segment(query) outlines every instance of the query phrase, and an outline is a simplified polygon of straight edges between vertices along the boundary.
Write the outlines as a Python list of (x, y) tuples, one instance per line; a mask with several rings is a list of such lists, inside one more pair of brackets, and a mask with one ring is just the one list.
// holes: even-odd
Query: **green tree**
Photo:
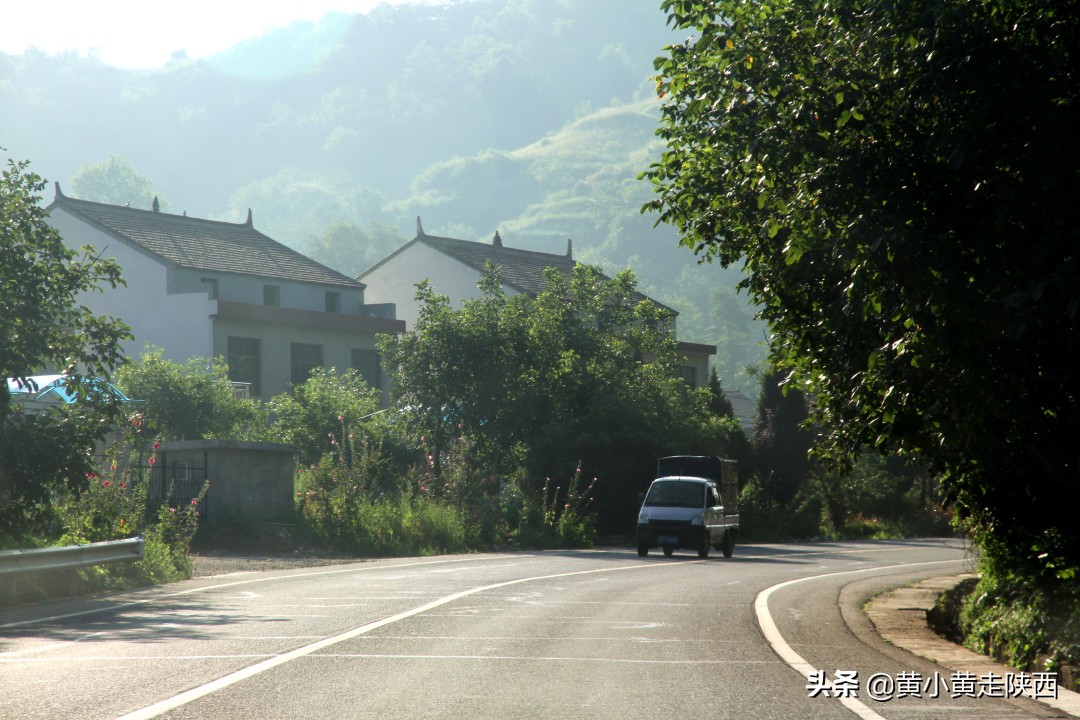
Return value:
[(645, 174), (658, 195), (645, 207), (679, 228), (684, 246), (724, 264), (742, 261), (749, 273), (744, 285), (773, 329), (772, 357), (812, 397), (834, 459), (850, 461), (860, 447), (900, 448), (942, 475), (947, 489), (983, 546), (1020, 567), (1071, 580), (1080, 568), (1080, 529), (1073, 512), (1080, 503), (1078, 354), (1080, 297), (1075, 251), (1080, 244), (1080, 137), (1076, 133), (1080, 12), (1076, 0), (1048, 3), (1020, 0), (736, 2), (664, 0), (672, 27), (695, 34), (656, 61), (666, 152)]
[(547, 288), (535, 297), (504, 294), (495, 268), (489, 267), (479, 284), (483, 295), (454, 309), (425, 283), (419, 287), (420, 317), (414, 329), (399, 338), (387, 338), (380, 347), (388, 367), (400, 369), (391, 385), (394, 401), (432, 450), (432, 462), (437, 464), (447, 448), (465, 437), (476, 451), (465, 461), (480, 465), (480, 476), (514, 477), (519, 490), (536, 505), (545, 494), (545, 478), (599, 477), (594, 492), (602, 532), (624, 532), (633, 521), (633, 505), (655, 471), (657, 456), (676, 453), (724, 454), (727, 437), (738, 431), (734, 420), (712, 414), (706, 389), (692, 390), (675, 374), (680, 363), (666, 311), (637, 295), (635, 277), (628, 271), (607, 279), (594, 267), (579, 265), (569, 279), (549, 270)]
[(278, 441), (294, 445), (299, 449), (299, 461), (304, 464), (314, 464), (327, 453), (336, 455), (344, 445), (347, 431), (358, 428), (363, 420), (376, 412), (379, 404), (379, 392), (369, 387), (357, 370), (349, 369), (341, 374), (334, 369), (314, 368), (306, 381), (293, 387), (289, 392), (271, 398), (268, 408), (274, 423), (270, 434)]
[(180, 364), (165, 358), (161, 349), (148, 349), (138, 362), (124, 365), (117, 373), (117, 384), (131, 399), (140, 401), (144, 424), (143, 435), (162, 440), (215, 439), (258, 439), (261, 435), (262, 415), (260, 405), (255, 401), (236, 397), (228, 377), (226, 364), (223, 359), (192, 358)]
[(323, 234), (309, 243), (307, 254), (314, 259), (351, 277), (356, 277), (405, 243), (407, 239), (395, 228), (373, 222), (365, 229), (353, 223), (335, 222), (325, 229)]
[(113, 155), (105, 160), (83, 166), (76, 172), (71, 181), (73, 195), (80, 198), (94, 201), (119, 205), (127, 205), (144, 209), (168, 210), (167, 202), (158, 201), (152, 182), (149, 178), (137, 172), (126, 159), (118, 155)]
[(77, 301), (80, 295), (123, 283), (119, 268), (113, 261), (101, 259), (90, 246), (78, 251), (66, 247), (59, 233), (48, 224), (40, 196), (45, 183), (27, 168), (29, 163), (9, 161), (0, 178), (0, 525), (11, 527), (27, 510), (46, 496), (56, 480), (71, 479), (85, 466), (85, 456), (94, 439), (107, 429), (100, 416), (91, 417), (89, 410), (48, 417), (11, 417), (13, 407), (8, 378), (23, 387), (30, 376), (45, 371), (71, 371), (70, 384), (87, 404), (109, 403), (110, 397), (96, 394), (79, 379), (89, 376), (107, 379), (120, 360), (120, 342), (130, 336), (127, 327), (116, 319), (94, 315)]
[(806, 399), (798, 389), (785, 392), (780, 383), (781, 378), (774, 372), (768, 372), (763, 376), (758, 406), (758, 416), (755, 426), (755, 447), (760, 484), (769, 503), (779, 509), (790, 509), (797, 496), (808, 489), (811, 477), (810, 450), (813, 444), (813, 435), (805, 425), (809, 415)]

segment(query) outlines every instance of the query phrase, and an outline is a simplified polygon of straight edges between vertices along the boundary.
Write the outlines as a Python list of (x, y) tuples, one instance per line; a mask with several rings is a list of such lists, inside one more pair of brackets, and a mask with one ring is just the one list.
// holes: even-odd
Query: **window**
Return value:
[(199, 279), (208, 292), (208, 298), (211, 300), (217, 300), (219, 296), (218, 280), (215, 278), (203, 277)]
[(314, 368), (321, 367), (323, 363), (323, 349), (321, 345), (298, 343), (291, 343), (291, 383), (300, 384), (306, 381)]
[(261, 343), (260, 339), (234, 336), (229, 336), (227, 351), (228, 375), (231, 382), (249, 383), (251, 395), (260, 396), (261, 352)]
[(273, 285), (264, 285), (264, 305), (271, 306), (280, 306), (280, 290), (279, 286)]
[(352, 368), (357, 369), (370, 387), (378, 389), (381, 388), (381, 373), (380, 358), (376, 350), (356, 349), (352, 349)]
[(325, 303), (325, 311), (331, 313), (339, 313), (341, 309), (341, 297), (339, 292), (326, 292)]
[(678, 372), (678, 376), (687, 383), (690, 387), (694, 388), (698, 387), (697, 380), (697, 368), (689, 366), (682, 366)]

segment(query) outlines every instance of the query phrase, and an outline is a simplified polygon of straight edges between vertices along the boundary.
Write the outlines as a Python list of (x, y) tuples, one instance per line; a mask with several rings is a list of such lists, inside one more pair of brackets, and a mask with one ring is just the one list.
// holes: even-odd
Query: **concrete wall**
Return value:
[(691, 352), (683, 351), (684, 367), (693, 368), (694, 379), (693, 387), (703, 387), (708, 385), (710, 375), (709, 368), (709, 355), (703, 352)]
[(213, 338), (215, 355), (228, 356), (228, 336), (252, 338), (260, 340), (260, 372), (258, 397), (266, 400), (289, 389), (292, 380), (291, 343), (319, 345), (322, 349), (322, 365), (342, 372), (352, 367), (352, 353), (353, 349), (376, 350), (377, 334), (403, 333), (405, 325), (402, 321), (358, 316), (346, 316), (253, 305), (232, 304), (221, 300), (221, 313), (214, 319)]
[(294, 502), (293, 480), (295, 463), (295, 447), (272, 443), (257, 443), (221, 440), (165, 441), (158, 452), (167, 476), (176, 463), (188, 463), (197, 468), (204, 468), (210, 484), (205, 501), (205, 526), (212, 528), (237, 522), (292, 521)]
[(283, 307), (322, 312), (326, 310), (326, 291), (338, 293), (340, 298), (340, 313), (348, 315), (361, 315), (364, 302), (364, 291), (361, 287), (338, 286), (292, 281), (286, 279), (266, 278), (231, 273), (180, 269), (170, 271), (169, 293), (207, 292), (207, 286), (201, 279), (210, 278), (217, 280), (218, 299), (260, 305), (264, 303), (264, 286), (273, 285), (279, 288), (279, 305)]

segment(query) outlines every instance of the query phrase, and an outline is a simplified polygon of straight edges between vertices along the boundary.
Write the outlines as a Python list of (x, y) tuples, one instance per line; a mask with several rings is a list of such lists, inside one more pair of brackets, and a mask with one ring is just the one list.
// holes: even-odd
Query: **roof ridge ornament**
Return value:
[(61, 189), (59, 181), (54, 181), (55, 191), (55, 199), (60, 199), (65, 197)]
[(573, 255), (572, 254), (572, 239), (568, 237), (567, 244), (566, 257), (572, 259)]
[(419, 237), (424, 236), (425, 234), (421, 221), (421, 217), (418, 215), (416, 219), (416, 235)]
[(253, 226), (253, 217), (251, 208), (248, 208), (247, 213), (245, 224), (246, 226), (251, 227)]
[(498, 230), (496, 230), (492, 241), (492, 245), (496, 247), (503, 247), (503, 243), (502, 239)]

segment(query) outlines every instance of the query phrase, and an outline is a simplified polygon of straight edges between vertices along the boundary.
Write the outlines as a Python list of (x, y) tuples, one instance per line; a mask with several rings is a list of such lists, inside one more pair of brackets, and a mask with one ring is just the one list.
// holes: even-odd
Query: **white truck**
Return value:
[(638, 518), (636, 535), (638, 554), (644, 558), (650, 549), (661, 548), (668, 557), (678, 548), (695, 550), (700, 558), (707, 558), (711, 547), (721, 551), (725, 557), (731, 557), (734, 551), (735, 537), (739, 527), (737, 470), (735, 461), (711, 456), (694, 456), (685, 455), (659, 458), (657, 476), (644, 495)]

